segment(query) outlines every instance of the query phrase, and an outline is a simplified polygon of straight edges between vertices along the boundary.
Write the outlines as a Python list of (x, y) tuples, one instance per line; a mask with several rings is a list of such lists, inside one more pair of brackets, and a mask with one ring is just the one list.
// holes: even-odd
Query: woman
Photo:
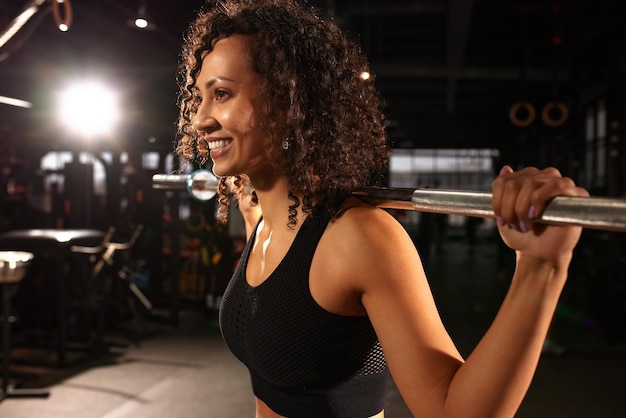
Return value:
[[(555, 306), (565, 282), (572, 251), (580, 235), (580, 228), (545, 226), (533, 222), (551, 198), (557, 195), (584, 196), (588, 194), (554, 169), (525, 168), (516, 172), (505, 166), (493, 184), (493, 206), (502, 238), (517, 253), (517, 263), (510, 289), (495, 320), (471, 355), (463, 360), (440, 321), (416, 248), (402, 226), (387, 212), (349, 196), (353, 188), (372, 183), (389, 158), (380, 102), (372, 81), (359, 78), (360, 72), (369, 70), (363, 55), (335, 25), (289, 0), (222, 1), (200, 13), (187, 34), (182, 57), (178, 154), (189, 159), (212, 160), (214, 172), (225, 186), (227, 176), (247, 175), (262, 209), (262, 217), (252, 231), (242, 258), (225, 294), (220, 315), (222, 333), (230, 349), (249, 368), (258, 417), (383, 417), (388, 369), (413, 415), (421, 417), (513, 417), (529, 386)], [(227, 204), (224, 186), (221, 203)]]

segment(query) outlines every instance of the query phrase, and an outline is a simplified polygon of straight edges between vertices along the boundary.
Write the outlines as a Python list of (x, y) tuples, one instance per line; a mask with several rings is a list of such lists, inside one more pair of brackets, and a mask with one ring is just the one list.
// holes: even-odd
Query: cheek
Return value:
[(222, 109), (218, 118), (219, 124), (233, 133), (239, 135), (246, 135), (256, 130), (257, 128), (256, 118), (252, 110), (249, 105), (242, 106), (233, 104), (232, 106)]
[(236, 123), (239, 131), (246, 136), (250, 135), (254, 135), (258, 131), (258, 127), (255, 118), (250, 113), (246, 115), (239, 115), (235, 123)]
[(263, 131), (256, 115), (252, 112), (245, 114), (239, 114), (235, 120), (233, 120), (233, 131), (237, 133), (240, 138), (245, 141), (245, 146), (249, 146), (255, 149), (259, 148), (263, 148)]

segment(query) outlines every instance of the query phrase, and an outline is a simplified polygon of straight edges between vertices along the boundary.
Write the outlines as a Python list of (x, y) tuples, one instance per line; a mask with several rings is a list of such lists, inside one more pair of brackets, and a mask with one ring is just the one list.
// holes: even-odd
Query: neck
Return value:
[[(282, 176), (276, 178), (271, 183), (263, 179), (251, 179), (257, 195), (261, 209), (264, 223), (264, 227), (268, 227), (272, 229), (277, 229), (288, 228), (289, 216), (289, 207), (294, 203), (289, 197), (289, 188), (287, 178)], [(304, 215), (300, 205), (297, 209), (297, 221), (299, 226), (304, 219)]]

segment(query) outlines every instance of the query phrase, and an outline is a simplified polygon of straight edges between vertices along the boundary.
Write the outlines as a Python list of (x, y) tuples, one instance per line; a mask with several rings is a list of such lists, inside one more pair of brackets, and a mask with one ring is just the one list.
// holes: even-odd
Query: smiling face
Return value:
[(210, 156), (214, 163), (213, 170), (216, 175), (221, 177), (231, 175), (247, 174), (254, 178), (270, 168), (265, 151), (264, 142), (264, 132), (260, 129), (262, 112), (260, 87), (262, 78), (253, 71), (250, 59), (249, 46), (250, 38), (238, 35), (234, 35), (216, 42), (212, 50), (203, 59), (201, 70), (197, 78), (194, 90), (201, 101), (193, 122), (193, 127), (198, 133), (198, 148), (209, 147)]

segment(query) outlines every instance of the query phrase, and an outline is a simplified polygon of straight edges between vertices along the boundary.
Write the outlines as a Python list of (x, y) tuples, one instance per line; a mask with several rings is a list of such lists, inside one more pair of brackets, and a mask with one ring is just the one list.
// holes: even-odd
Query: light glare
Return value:
[(74, 133), (89, 137), (111, 134), (119, 118), (119, 105), (117, 96), (114, 92), (98, 82), (88, 81), (71, 86), (60, 94), (59, 115), (61, 123)]
[(148, 27), (148, 21), (144, 18), (137, 18), (134, 23), (135, 23), (136, 27), (141, 28), (139, 29), (144, 29)]

